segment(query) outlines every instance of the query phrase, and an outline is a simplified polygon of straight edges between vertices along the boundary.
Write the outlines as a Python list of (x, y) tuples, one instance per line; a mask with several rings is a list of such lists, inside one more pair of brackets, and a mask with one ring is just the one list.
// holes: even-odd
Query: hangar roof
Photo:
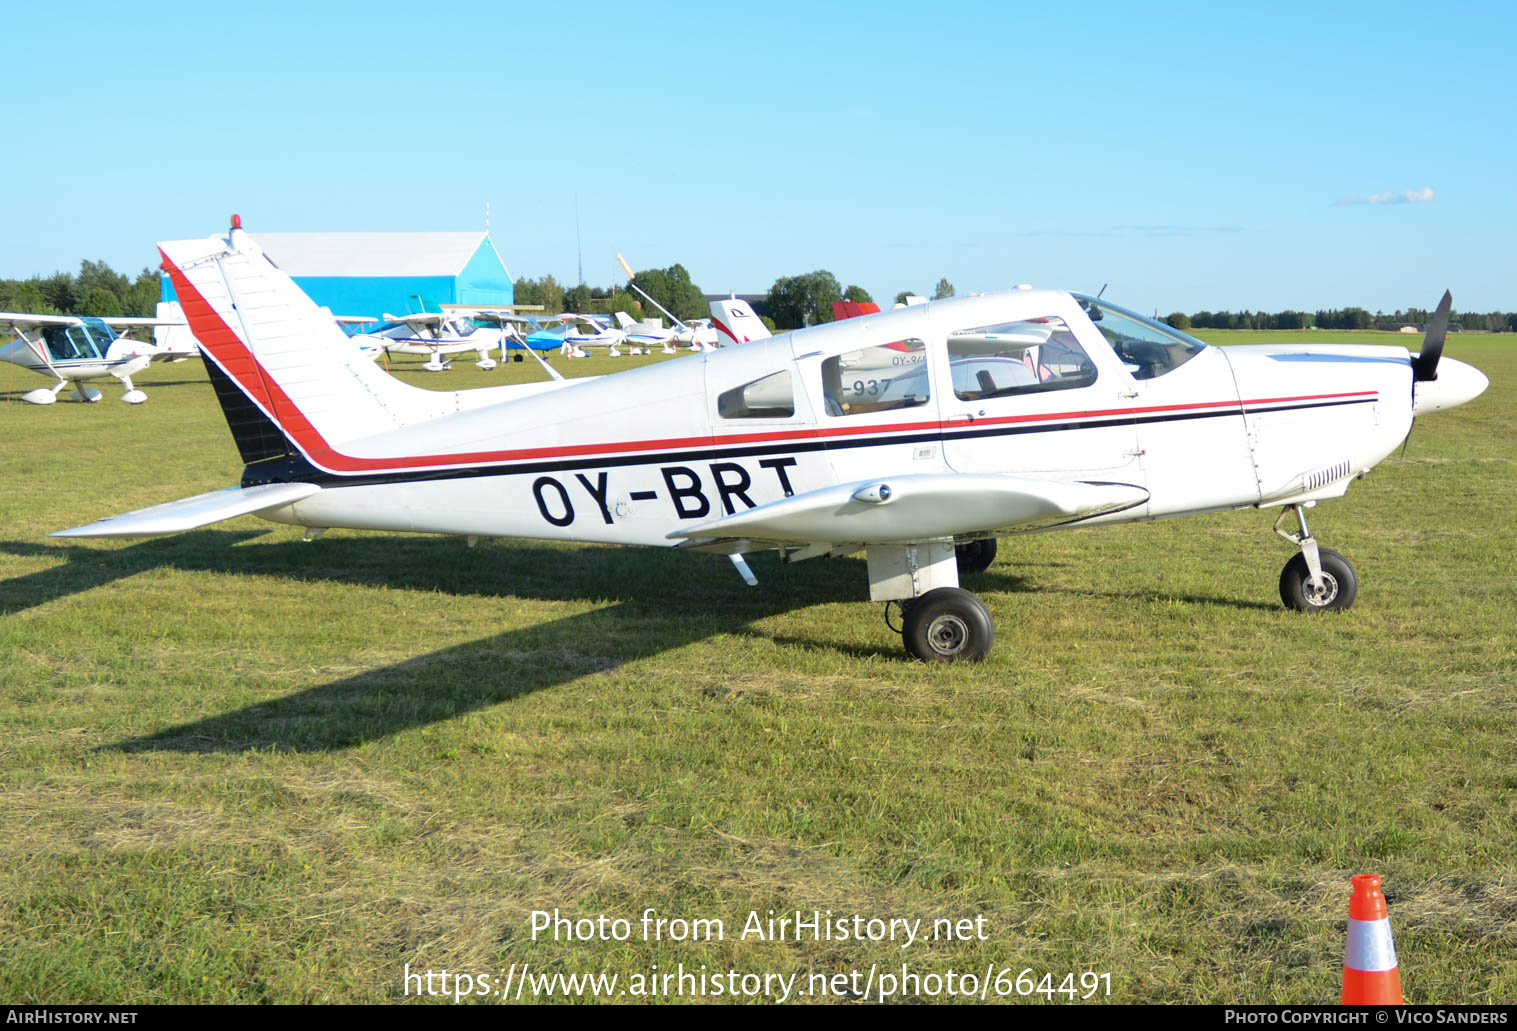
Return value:
[(295, 277), (431, 276), (458, 276), (488, 237), (484, 231), (461, 232), (323, 233), (258, 233), (253, 238), (284, 272)]

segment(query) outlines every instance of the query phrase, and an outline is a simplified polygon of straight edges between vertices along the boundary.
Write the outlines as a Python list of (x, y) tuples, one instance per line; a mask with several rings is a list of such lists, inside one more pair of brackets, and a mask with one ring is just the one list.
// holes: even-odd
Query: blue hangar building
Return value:
[[(387, 312), (399, 314), (413, 310), (412, 295), (423, 295), (441, 304), (500, 306), (514, 304), (514, 280), (486, 231), (459, 232), (373, 233), (254, 233), (253, 239), (316, 303), (339, 315), (379, 317)], [(161, 280), (161, 300), (178, 300), (166, 275)]]

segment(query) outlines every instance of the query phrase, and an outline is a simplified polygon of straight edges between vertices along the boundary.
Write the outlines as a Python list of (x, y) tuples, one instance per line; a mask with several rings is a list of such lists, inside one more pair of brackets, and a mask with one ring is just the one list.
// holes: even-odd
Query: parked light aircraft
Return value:
[(610, 357), (621, 357), (620, 346), (627, 340), (624, 330), (610, 328), (599, 316), (564, 313), (539, 326), (538, 330), (526, 338), (531, 346), (540, 350), (558, 347), (565, 358), (587, 358), (586, 348), (605, 347)]
[(625, 334), (627, 343), (633, 347), (630, 353), (652, 353), (652, 349), (657, 346), (666, 354), (676, 354), (678, 345), (684, 344), (697, 351), (716, 346), (719, 341), (709, 319), (690, 320), (676, 327), (664, 328), (657, 319), (640, 322), (633, 320), (625, 311), (618, 311), (614, 314), (618, 325)]
[(376, 348), (381, 352), (427, 355), (429, 360), (421, 366), (425, 371), (438, 372), (446, 370), (451, 364), (443, 360), (445, 356), (471, 350), (480, 356), (475, 366), (484, 371), (493, 370), (498, 363), (490, 357), (490, 350), (501, 349), (501, 360), (505, 360), (505, 346), (511, 334), (504, 326), (493, 328), (480, 327), (464, 312), (446, 312), (430, 299), (415, 294), (411, 299), (421, 311), (402, 315), (384, 314), (382, 324), (373, 331), (353, 337), (373, 357)]
[[(287, 524), (637, 544), (726, 554), (751, 585), (745, 552), (777, 549), (786, 562), (865, 551), (872, 600), (900, 605), (905, 648), (924, 661), (978, 660), (990, 652), (994, 630), (986, 605), (959, 585), (960, 573), (989, 565), (998, 536), (1235, 509), (1278, 507), (1276, 529), (1296, 550), (1279, 578), (1282, 601), (1306, 613), (1348, 609), (1358, 589), (1349, 561), (1320, 545), (1306, 527), (1305, 508), (1344, 493), (1406, 438), (1414, 417), (1468, 402), (1489, 385), (1478, 369), (1441, 356), (1451, 299), (1445, 294), (1419, 356), (1393, 346), (1275, 345), (1216, 348), (1106, 301), (1065, 292), (1025, 289), (941, 301), (824, 325), (610, 376), (448, 393), (416, 389), (357, 359), (338, 331), (242, 230), (221, 237), (161, 244), (164, 264), (190, 321), (245, 465), (241, 485), (58, 532), (64, 538), (170, 534), (248, 513)], [(844, 365), (889, 367), (899, 358), (911, 390), (848, 385)], [(953, 374), (954, 362), (991, 360), (968, 378)]]
[(100, 401), (100, 392), (85, 385), (85, 381), (107, 377), (117, 378), (125, 389), (121, 401), (140, 405), (148, 396), (133, 386), (130, 378), (153, 361), (189, 357), (196, 353), (193, 339), (186, 334), (176, 337), (158, 337), (162, 342), (139, 341), (128, 334), (134, 329), (154, 327), (156, 332), (186, 325), (182, 318), (92, 317), (14, 313), (0, 313), (0, 325), (13, 331), (18, 339), (0, 348), (0, 360), (56, 378), (54, 387), (33, 389), (22, 396), (26, 402), (41, 405), (52, 404), (63, 389), (72, 381), (77, 399), (88, 402)]
[(634, 348), (645, 350), (651, 353), (652, 348), (659, 347), (667, 353), (674, 353), (680, 330), (669, 328), (665, 328), (656, 320), (641, 322), (634, 320), (626, 311), (616, 311), (614, 316), (619, 327), (624, 333), (627, 344)]

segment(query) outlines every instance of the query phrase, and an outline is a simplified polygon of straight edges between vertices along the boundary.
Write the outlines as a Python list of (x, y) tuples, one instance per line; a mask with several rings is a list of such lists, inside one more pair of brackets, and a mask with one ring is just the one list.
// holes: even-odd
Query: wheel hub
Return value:
[(965, 621), (956, 615), (944, 614), (933, 620), (929, 625), (926, 637), (930, 646), (936, 653), (946, 656), (955, 655), (963, 649), (969, 638), (969, 628)]
[(1339, 591), (1338, 580), (1325, 570), (1321, 574), (1321, 587), (1315, 587), (1308, 578), (1303, 585), (1303, 594), (1308, 604), (1317, 607), (1323, 607), (1331, 604), (1337, 598)]

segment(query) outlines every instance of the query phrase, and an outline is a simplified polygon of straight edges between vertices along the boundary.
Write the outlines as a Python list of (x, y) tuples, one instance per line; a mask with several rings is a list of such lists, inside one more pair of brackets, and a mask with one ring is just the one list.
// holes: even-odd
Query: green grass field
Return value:
[[(247, 518), (161, 541), (62, 543), (46, 532), (236, 482), (242, 467), (198, 361), (156, 367), (140, 378), (147, 405), (64, 403), (41, 410), (18, 401), (43, 378), (0, 365), (0, 998), (8, 1002), (371, 1002), (403, 999), (402, 969), (636, 974), (677, 968), (808, 975), (909, 965), (913, 971), (1109, 972), (1114, 1002), (1336, 1002), (1351, 874), (1383, 875), (1409, 1002), (1517, 1001), (1517, 561), (1517, 338), (1454, 336), (1446, 353), (1482, 367), (1493, 386), (1477, 403), (1419, 422), (1405, 453), (1315, 512), (1314, 533), (1357, 563), (1362, 591), (1350, 614), (1313, 618), (1283, 610), (1275, 583), (1291, 549), (1270, 532), (1274, 512), (1249, 512), (1005, 541), (993, 569), (967, 581), (996, 616), (997, 648), (983, 666), (932, 668), (909, 661), (868, 596), (861, 559), (781, 565), (772, 554), (752, 559), (761, 587), (746, 589), (724, 558), (644, 550), (333, 531), (307, 544), (294, 529)], [(737, 941), (744, 917), (769, 910), (922, 919), (984, 917), (988, 941), (915, 943)], [(528, 913), (553, 907), (573, 916), (723, 918), (723, 942), (533, 942)], [(524, 363), (485, 375), (463, 360), (440, 377), (397, 366), (402, 378), (441, 388), (541, 375)], [(1312, 339), (1408, 341), (1390, 334), (1312, 333)], [(1201, 333), (1216, 343), (1306, 335)], [(604, 372), (618, 363), (590, 358), (569, 371)]]

